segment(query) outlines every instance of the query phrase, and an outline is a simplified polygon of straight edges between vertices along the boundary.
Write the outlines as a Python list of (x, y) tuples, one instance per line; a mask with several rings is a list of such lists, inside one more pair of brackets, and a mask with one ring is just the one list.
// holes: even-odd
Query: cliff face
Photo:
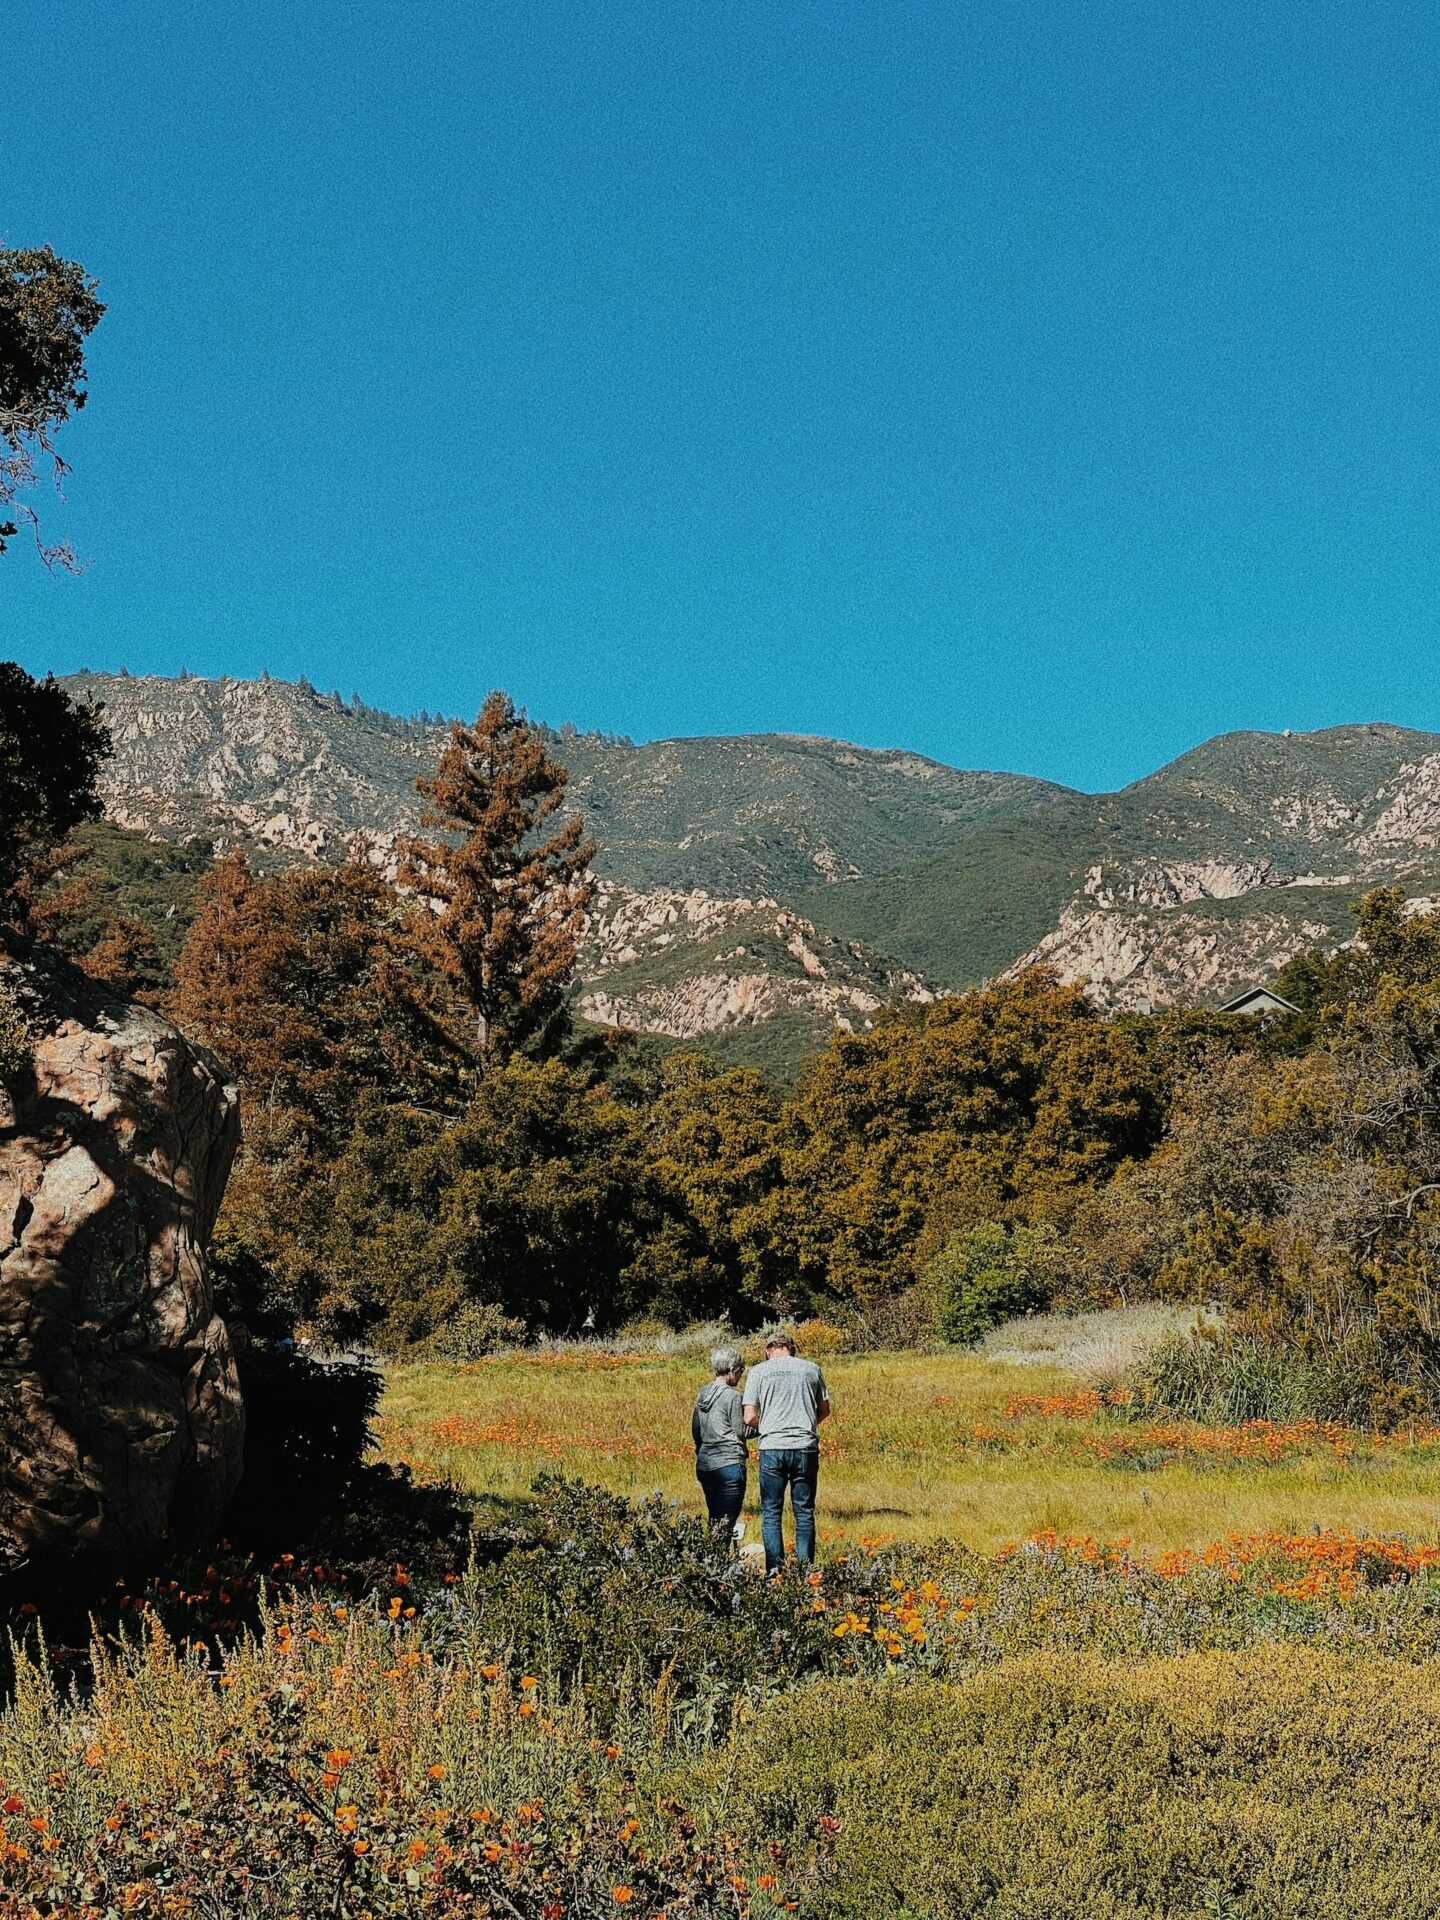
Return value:
[(929, 1001), (934, 996), (914, 972), (885, 966), (858, 943), (846, 945), (771, 898), (718, 899), (701, 890), (640, 892), (601, 881), (582, 945), (577, 1010), (592, 1021), (691, 1041), (759, 1025), (783, 1016), (792, 1030), (818, 1047), (836, 1025), (849, 1031), (869, 1024), (877, 1010), (889, 1000)]
[(1034, 965), (1048, 966), (1066, 983), (1080, 985), (1100, 1006), (1144, 1013), (1165, 1006), (1197, 1002), (1218, 1003), (1274, 973), (1302, 951), (1332, 942), (1345, 931), (1322, 919), (1254, 909), (1222, 921), (1195, 910), (1127, 911), (1068, 909), (1055, 929), (1006, 970), (1011, 977)]
[(0, 960), (0, 976), (30, 1028), (29, 1060), (11, 1065), (0, 1093), (0, 1571), (41, 1556), (144, 1551), (166, 1537), (202, 1538), (215, 1522), (241, 1471), (245, 1422), (227, 1330), (214, 1311), (204, 1251), (239, 1139), (238, 1098), (217, 1065), (154, 1012), (121, 1000), (51, 958), (18, 964)]

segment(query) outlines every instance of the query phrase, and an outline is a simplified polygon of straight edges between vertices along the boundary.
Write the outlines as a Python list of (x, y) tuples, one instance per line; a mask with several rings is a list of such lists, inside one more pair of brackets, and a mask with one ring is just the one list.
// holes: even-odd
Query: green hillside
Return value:
[(700, 887), (725, 896), (768, 894), (786, 901), (818, 881), (887, 872), (932, 853), (954, 832), (973, 823), (1025, 814), (1069, 797), (1067, 789), (1023, 776), (959, 770), (910, 753), (865, 750), (834, 741), (775, 735), (670, 740), (638, 746), (565, 730), (555, 736), (556, 752), (570, 770), (570, 795), (598, 840), (597, 871), (635, 888)]
[(1200, 806), (1213, 826), (1228, 820), (1234, 836), (1270, 837), (1293, 845), (1304, 829), (1285, 820), (1284, 803), (1297, 800), (1309, 808), (1312, 820), (1320, 803), (1330, 800), (1354, 811), (1362, 820), (1375, 809), (1376, 796), (1393, 786), (1403, 771), (1440, 750), (1440, 735), (1375, 722), (1290, 734), (1238, 732), (1215, 736), (1123, 790), (1125, 795), (1140, 799), (1146, 807), (1186, 819)]
[[(1295, 874), (1347, 875), (1343, 888), (1264, 888), (1236, 900), (1206, 899), (1196, 909), (1221, 925), (1261, 913), (1324, 923), (1342, 938), (1349, 934), (1348, 904), (1380, 876), (1359, 872), (1350, 839), (1379, 817), (1407, 773), (1440, 749), (1440, 735), (1369, 723), (1298, 735), (1240, 733), (1218, 736), (1116, 794), (1048, 794), (1042, 803), (974, 820), (948, 832), (938, 849), (881, 875), (808, 890), (795, 899), (800, 910), (841, 938), (859, 940), (943, 987), (957, 988), (992, 976), (1050, 932), (1094, 865), (1129, 872), (1163, 864), (1267, 859)], [(1404, 874), (1411, 891), (1422, 891), (1432, 862), (1421, 858)]]
[(134, 920), (146, 927), (153, 937), (164, 969), (173, 968), (195, 913), (198, 888), (213, 862), (208, 844), (197, 840), (180, 845), (102, 822), (84, 825), (74, 836), (66, 866), (56, 877), (51, 892), (79, 887), (78, 903), (67, 915), (66, 944), (81, 952), (100, 939), (115, 917)]
[(1048, 932), (1081, 883), (1085, 868), (1117, 842), (1082, 796), (1068, 796), (1025, 817), (982, 820), (951, 835), (941, 850), (891, 874), (808, 891), (797, 900), (797, 909), (841, 939), (859, 941), (939, 986), (958, 989), (995, 975)]

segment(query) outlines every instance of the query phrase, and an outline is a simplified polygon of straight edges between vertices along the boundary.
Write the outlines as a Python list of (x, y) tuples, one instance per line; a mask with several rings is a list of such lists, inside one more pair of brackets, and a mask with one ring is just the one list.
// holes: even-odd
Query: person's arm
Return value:
[(702, 1433), (698, 1398), (692, 1410), (691, 1430), (692, 1434), (692, 1441), (697, 1450), (702, 1444)]
[(828, 1393), (828, 1387), (822, 1371), (817, 1366), (817, 1377), (818, 1399), (816, 1411), (816, 1425), (823, 1423), (831, 1414), (831, 1405)]
[(757, 1366), (748, 1378), (743, 1409), (743, 1417), (746, 1428), (753, 1433), (758, 1431), (760, 1412), (759, 1406), (758, 1383), (763, 1375), (763, 1366)]
[(747, 1437), (745, 1412), (740, 1394), (736, 1391), (732, 1396), (728, 1408), (730, 1428), (734, 1438), (743, 1444)]

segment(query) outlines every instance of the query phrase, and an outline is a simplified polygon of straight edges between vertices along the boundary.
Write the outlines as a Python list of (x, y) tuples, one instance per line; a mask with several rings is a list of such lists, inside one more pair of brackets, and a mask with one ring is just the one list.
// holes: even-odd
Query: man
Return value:
[(813, 1562), (815, 1550), (815, 1500), (819, 1466), (818, 1427), (831, 1411), (826, 1383), (818, 1365), (799, 1358), (793, 1338), (778, 1334), (767, 1341), (765, 1360), (753, 1370), (745, 1396), (744, 1417), (747, 1427), (758, 1430), (761, 1514), (767, 1576), (781, 1571), (784, 1558), (783, 1521), (785, 1493), (788, 1486), (794, 1515), (796, 1560)]
[(744, 1372), (744, 1357), (732, 1347), (719, 1347), (711, 1356), (713, 1379), (701, 1390), (692, 1413), (692, 1437), (696, 1451), (696, 1474), (705, 1498), (711, 1528), (728, 1540), (732, 1536), (743, 1507), (747, 1480), (748, 1451), (741, 1399), (737, 1389)]

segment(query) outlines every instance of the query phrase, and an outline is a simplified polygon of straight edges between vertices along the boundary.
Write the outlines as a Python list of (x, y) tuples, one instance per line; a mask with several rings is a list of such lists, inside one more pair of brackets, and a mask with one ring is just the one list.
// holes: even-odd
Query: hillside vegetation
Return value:
[[(776, 735), (634, 743), (565, 726), (546, 736), (570, 772), (569, 796), (599, 840), (595, 871), (629, 900), (640, 936), (609, 944), (598, 922), (582, 950), (580, 990), (589, 1018), (622, 1023), (793, 1079), (803, 1055), (834, 1025), (873, 1017), (848, 991), (878, 1002), (910, 990), (891, 977), (911, 973), (929, 990), (961, 989), (1037, 959), (1117, 1008), (1218, 1003), (1347, 928), (1347, 909), (1368, 886), (1400, 879), (1413, 894), (1440, 888), (1440, 736), (1368, 724), (1299, 735), (1233, 734), (1208, 742), (1117, 794), (1082, 795), (1027, 777), (956, 770), (914, 754)], [(415, 779), (433, 766), (447, 733), (434, 714), (394, 718), (339, 695), (273, 681), (159, 680), (88, 674), (70, 684), (105, 703), (116, 742), (105, 785), (112, 822), (154, 835), (243, 848), (260, 863), (360, 856), (393, 871), (398, 838), (416, 823)], [(737, 938), (717, 952), (675, 944), (664, 929), (666, 902), (701, 895), (734, 919), (785, 910), (807, 921), (812, 952), (828, 937), (848, 950), (815, 976), (787, 947)]]

